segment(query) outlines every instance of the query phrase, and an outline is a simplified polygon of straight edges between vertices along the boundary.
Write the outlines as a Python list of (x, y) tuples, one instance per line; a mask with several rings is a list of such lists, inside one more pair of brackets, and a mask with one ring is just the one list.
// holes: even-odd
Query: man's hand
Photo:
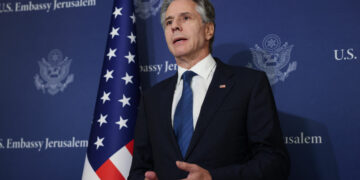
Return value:
[(180, 161), (176, 161), (176, 164), (179, 169), (189, 172), (188, 177), (182, 180), (212, 180), (210, 173), (205, 169), (195, 164), (188, 163)]
[(145, 175), (145, 179), (143, 180), (158, 180), (158, 178), (155, 172), (153, 171), (146, 171)]

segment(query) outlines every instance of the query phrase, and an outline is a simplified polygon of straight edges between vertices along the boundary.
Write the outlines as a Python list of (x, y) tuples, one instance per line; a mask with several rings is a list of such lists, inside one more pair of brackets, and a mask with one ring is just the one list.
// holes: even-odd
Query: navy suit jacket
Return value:
[(278, 180), (287, 179), (289, 171), (289, 158), (283, 140), (276, 109), (271, 89), (265, 73), (245, 68), (229, 66), (216, 59), (217, 66), (212, 80), (205, 97), (195, 129), (187, 153), (183, 159), (173, 129), (171, 121), (171, 110), (173, 97), (177, 79), (177, 74), (163, 81), (143, 93), (140, 104), (138, 118), (136, 123), (133, 159), (130, 172), (129, 179), (144, 179), (144, 173), (149, 170), (155, 171), (160, 180), (169, 180), (185, 178), (188, 173), (177, 168), (174, 162), (178, 160), (196, 164), (209, 171), (213, 179), (220, 179), (224, 180), (237, 179), (247, 180), (264, 179)]

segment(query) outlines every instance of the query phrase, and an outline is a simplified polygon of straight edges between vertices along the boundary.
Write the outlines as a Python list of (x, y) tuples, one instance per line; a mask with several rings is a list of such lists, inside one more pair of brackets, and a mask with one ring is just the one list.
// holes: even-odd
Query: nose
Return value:
[(178, 19), (174, 19), (174, 20), (171, 25), (172, 32), (178, 31), (182, 31), (181, 23), (180, 23)]

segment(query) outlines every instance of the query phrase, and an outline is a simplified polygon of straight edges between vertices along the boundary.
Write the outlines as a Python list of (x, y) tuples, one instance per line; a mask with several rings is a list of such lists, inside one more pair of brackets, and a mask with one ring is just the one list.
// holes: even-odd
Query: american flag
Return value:
[(127, 179), (130, 168), (133, 150), (133, 138), (138, 102), (139, 90), (138, 65), (135, 54), (136, 54), (135, 18), (133, 4), (133, 0), (114, 0), (114, 4), (111, 18), (111, 22), (103, 64), (101, 78), (97, 96), (96, 105), (94, 115), (85, 162), (82, 179), (85, 180), (118, 180)]

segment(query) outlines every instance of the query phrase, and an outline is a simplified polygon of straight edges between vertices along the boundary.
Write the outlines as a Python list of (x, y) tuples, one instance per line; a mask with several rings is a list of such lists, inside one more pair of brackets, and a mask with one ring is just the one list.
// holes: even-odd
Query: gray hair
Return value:
[[(210, 0), (191, 0), (197, 4), (196, 10), (200, 15), (202, 19), (203, 23), (212, 23), (214, 26), (215, 29), (215, 10)], [(174, 0), (163, 0), (162, 6), (161, 9), (161, 24), (164, 29), (165, 26), (165, 15), (167, 10), (170, 5)], [(214, 40), (215, 35), (214, 34), (212, 38), (210, 41), (210, 52), (212, 48), (212, 44)]]

